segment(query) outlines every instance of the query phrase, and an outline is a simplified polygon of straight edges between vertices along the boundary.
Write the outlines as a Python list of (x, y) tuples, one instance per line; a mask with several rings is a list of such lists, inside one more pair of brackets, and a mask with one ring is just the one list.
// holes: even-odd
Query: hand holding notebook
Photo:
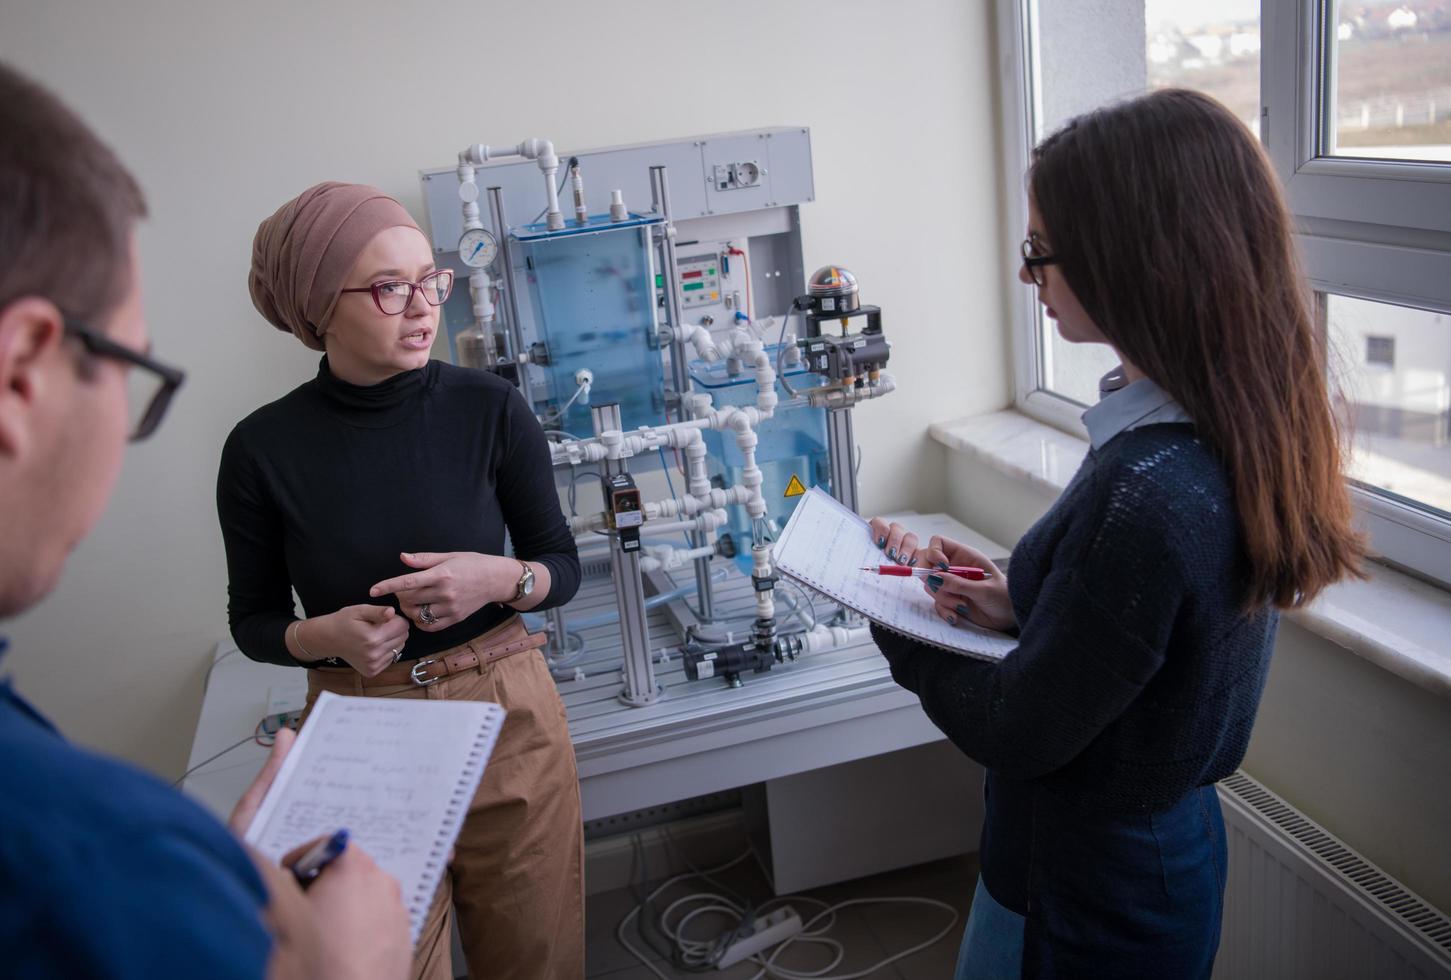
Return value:
[(245, 840), (274, 862), (302, 843), (345, 827), (353, 842), (399, 882), (409, 915), (411, 935), (415, 942), (504, 719), (504, 709), (491, 703), (345, 697), (323, 692), (246, 831)]
[(773, 559), (780, 572), (891, 630), (951, 651), (991, 660), (1001, 659), (1017, 645), (1011, 636), (965, 623), (950, 625), (937, 616), (932, 602), (915, 578), (884, 576), (862, 571), (863, 567), (876, 567), (883, 555), (872, 543), (867, 522), (821, 490), (813, 487), (802, 499), (773, 549)]

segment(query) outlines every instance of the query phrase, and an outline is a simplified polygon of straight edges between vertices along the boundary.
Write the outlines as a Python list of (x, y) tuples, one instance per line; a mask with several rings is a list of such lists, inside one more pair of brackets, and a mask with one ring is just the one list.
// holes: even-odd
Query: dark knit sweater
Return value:
[[(399, 552), (471, 552), (504, 554), (506, 526), (517, 557), (547, 565), (552, 585), (539, 610), (567, 602), (579, 588), (580, 568), (573, 538), (559, 506), (546, 438), (518, 390), (495, 375), (436, 362), (370, 387), (352, 386), (330, 375), (325, 357), (315, 378), (239, 422), (225, 443), (218, 480), (217, 503), (227, 555), (229, 624), (240, 649), (254, 660), (290, 665), (298, 663), (287, 651), (283, 632), (294, 619), (293, 588), (310, 618), (350, 605), (396, 603), (393, 597), (369, 598), (372, 584), (408, 572)], [(438, 632), (409, 631), (403, 659), (414, 659), (463, 643), (513, 615), (513, 610), (491, 602), (466, 619)]]
[(873, 632), (899, 684), (920, 696), (927, 715), (965, 753), (1010, 780), (1036, 783), (1080, 808), (1116, 813), (1164, 810), (1193, 789), (1229, 775), (1243, 759), (1266, 676), (1278, 617), (1271, 608), (1244, 614), (1245, 557), (1232, 494), (1224, 469), (1188, 424), (1156, 424), (1121, 433), (1090, 454), (1060, 499), (1013, 550), (1007, 583), (1020, 634), (1019, 646), (999, 663), (957, 656), (874, 627)]

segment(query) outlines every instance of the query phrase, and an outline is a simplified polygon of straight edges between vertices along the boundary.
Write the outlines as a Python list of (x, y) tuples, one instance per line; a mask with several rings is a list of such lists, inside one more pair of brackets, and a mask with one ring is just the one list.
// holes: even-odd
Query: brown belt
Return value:
[(362, 687), (414, 685), (424, 688), (448, 676), (481, 669), (487, 665), (518, 653), (544, 646), (548, 641), (547, 633), (529, 634), (521, 619), (516, 616), (507, 622), (474, 639), (430, 657), (421, 658), (411, 663), (403, 663), (387, 668), (374, 677), (361, 677)]

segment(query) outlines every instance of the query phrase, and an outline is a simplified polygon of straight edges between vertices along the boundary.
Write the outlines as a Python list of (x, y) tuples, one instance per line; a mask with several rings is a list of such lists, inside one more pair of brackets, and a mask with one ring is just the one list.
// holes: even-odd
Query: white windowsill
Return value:
[[(1343, 582), (1329, 588), (1307, 608), (1285, 614), (1291, 621), (1440, 696), (1451, 698), (1451, 644), (1446, 640), (1451, 621), (1451, 593), (1380, 565), (1369, 564), (1370, 580)], [(950, 450), (967, 455), (1011, 477), (1059, 493), (1080, 464), (1089, 447), (1083, 440), (1038, 422), (1018, 412), (1009, 410), (931, 424), (930, 435)]]

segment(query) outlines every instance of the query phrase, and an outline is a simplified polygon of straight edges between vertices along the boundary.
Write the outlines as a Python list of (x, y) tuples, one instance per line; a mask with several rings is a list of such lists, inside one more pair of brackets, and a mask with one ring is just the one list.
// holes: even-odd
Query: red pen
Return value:
[[(860, 570), (887, 576), (910, 577), (918, 577), (942, 573), (942, 569), (920, 568), (898, 565), (881, 565), (877, 566), (864, 566)], [(951, 566), (946, 572), (973, 581), (982, 581), (990, 578), (992, 574), (980, 568), (963, 566)]]

